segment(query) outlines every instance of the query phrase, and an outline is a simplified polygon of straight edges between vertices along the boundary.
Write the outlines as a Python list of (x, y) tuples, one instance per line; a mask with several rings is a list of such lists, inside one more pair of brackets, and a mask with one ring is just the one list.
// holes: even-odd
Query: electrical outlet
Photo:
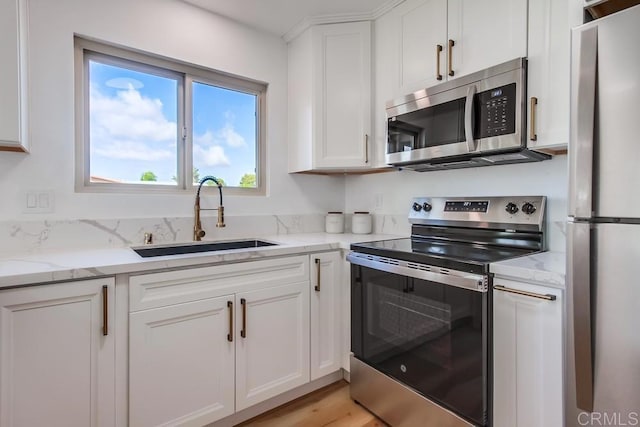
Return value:
[(25, 203), (23, 211), (25, 213), (50, 213), (54, 212), (54, 190), (31, 190), (25, 192), (24, 197)]

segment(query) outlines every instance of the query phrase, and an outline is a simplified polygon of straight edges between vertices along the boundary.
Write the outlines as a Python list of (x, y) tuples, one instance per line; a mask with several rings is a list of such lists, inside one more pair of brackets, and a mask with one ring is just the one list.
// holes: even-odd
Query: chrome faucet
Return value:
[[(225, 227), (224, 218), (224, 211), (222, 193), (222, 185), (214, 176), (206, 176), (200, 180), (196, 196), (194, 208), (194, 230), (193, 237), (194, 241), (200, 241), (206, 234), (205, 230), (202, 228), (200, 214), (202, 210), (218, 210), (218, 216), (216, 226), (220, 228)], [(219, 208), (203, 209), (200, 208), (200, 192), (203, 184), (208, 181), (213, 181), (218, 187), (220, 197)]]

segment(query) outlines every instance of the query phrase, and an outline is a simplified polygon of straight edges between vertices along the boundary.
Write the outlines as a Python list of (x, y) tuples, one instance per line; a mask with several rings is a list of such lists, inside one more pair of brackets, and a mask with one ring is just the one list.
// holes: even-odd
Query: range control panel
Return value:
[(413, 224), (438, 225), (451, 225), (480, 226), (486, 228), (498, 228), (509, 229), (510, 225), (519, 225), (536, 226), (539, 230), (543, 229), (546, 196), (512, 196), (510, 197), (452, 197), (448, 198), (436, 197), (418, 197), (413, 199), (409, 215), (409, 222)]

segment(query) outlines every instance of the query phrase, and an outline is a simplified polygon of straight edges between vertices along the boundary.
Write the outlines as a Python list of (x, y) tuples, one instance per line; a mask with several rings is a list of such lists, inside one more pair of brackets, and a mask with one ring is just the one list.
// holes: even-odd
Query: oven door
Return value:
[(428, 277), (421, 278), (390, 272), (396, 267), (387, 265), (376, 266), (374, 262), (366, 262), (367, 266), (354, 264), (352, 259), (351, 303), (352, 307), (352, 349), (354, 356), (366, 364), (408, 386), (423, 396), (476, 425), (487, 425), (489, 356), (488, 351), (489, 312), (487, 291), (448, 284), (433, 279), (439, 274), (416, 270), (416, 277), (425, 272)]
[(510, 151), (526, 148), (525, 129), (526, 124), (523, 118), (526, 111), (526, 83), (525, 68), (519, 68), (488, 77), (473, 80), (463, 77), (458, 81), (449, 82), (405, 97), (397, 104), (388, 108), (386, 163), (394, 165), (406, 165), (455, 157)]

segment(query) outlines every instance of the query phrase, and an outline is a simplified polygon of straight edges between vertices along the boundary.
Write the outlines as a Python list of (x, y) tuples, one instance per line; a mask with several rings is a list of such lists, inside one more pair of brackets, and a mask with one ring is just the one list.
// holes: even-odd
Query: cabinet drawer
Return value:
[(130, 312), (199, 300), (233, 293), (286, 284), (304, 282), (309, 280), (308, 255), (247, 262), (140, 275), (130, 277), (129, 304)]

